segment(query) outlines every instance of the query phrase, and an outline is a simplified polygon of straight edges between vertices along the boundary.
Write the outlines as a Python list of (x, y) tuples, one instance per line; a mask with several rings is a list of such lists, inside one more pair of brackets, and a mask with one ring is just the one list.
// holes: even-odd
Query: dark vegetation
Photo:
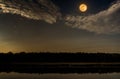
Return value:
[(98, 53), (62, 53), (52, 53), (46, 52), (48, 53), (42, 52), (38, 53), (32, 52), (34, 53), (26, 53), (24, 52), (12, 54), (14, 53), (10, 52), (8, 53), (0, 53), (0, 72), (11, 72), (28, 73), (105, 73), (120, 72), (120, 54), (116, 54)]
[(32, 52), (34, 53), (26, 53), (24, 52), (12, 54), (14, 53), (10, 52), (8, 53), (0, 53), (0, 63), (8, 63), (12, 62), (23, 63), (27, 62), (31, 63), (35, 63), (40, 62), (38, 63), (43, 62), (59, 62), (57, 63), (62, 62), (120, 62), (120, 54), (115, 53), (117, 54), (100, 53), (44, 53), (46, 52), (41, 53), (43, 52), (37, 53)]

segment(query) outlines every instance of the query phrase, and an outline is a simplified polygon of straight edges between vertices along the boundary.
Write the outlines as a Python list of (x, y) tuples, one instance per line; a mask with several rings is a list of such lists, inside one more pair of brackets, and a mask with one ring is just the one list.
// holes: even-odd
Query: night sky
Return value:
[[(17, 52), (23, 52), (21, 51), (30, 52), (97, 52), (120, 53), (120, 0), (0, 0), (0, 51), (3, 52), (10, 52), (8, 51)], [(86, 4), (88, 8), (86, 12), (81, 12), (79, 9), (80, 4), (82, 4), (82, 3)]]

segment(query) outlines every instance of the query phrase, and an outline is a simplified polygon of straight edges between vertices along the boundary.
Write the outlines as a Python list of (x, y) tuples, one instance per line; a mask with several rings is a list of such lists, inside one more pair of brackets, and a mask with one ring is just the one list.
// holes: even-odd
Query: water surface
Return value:
[(120, 73), (103, 73), (105, 74), (93, 73), (81, 74), (75, 73), (71, 74), (73, 73), (69, 74), (63, 74), (55, 73), (41, 74), (34, 74), (30, 73), (32, 74), (26, 73), (20, 73), (12, 72), (8, 73), (4, 72), (1, 72), (0, 75), (0, 79), (120, 79)]

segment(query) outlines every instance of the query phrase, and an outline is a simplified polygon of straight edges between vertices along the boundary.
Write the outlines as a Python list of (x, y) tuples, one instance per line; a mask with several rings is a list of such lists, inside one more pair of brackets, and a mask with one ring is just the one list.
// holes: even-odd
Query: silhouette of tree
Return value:
[(102, 53), (82, 53), (84, 52), (80, 53), (82, 52), (76, 53), (70, 53), (66, 52), (68, 53), (63, 52), (65, 53), (61, 52), (57, 53), (43, 52), (38, 53), (32, 52), (29, 53), (23, 52), (13, 54), (12, 52), (7, 52), (9, 53), (0, 53), (0, 63), (20, 62), (120, 62), (120, 54), (115, 53), (117, 54)]

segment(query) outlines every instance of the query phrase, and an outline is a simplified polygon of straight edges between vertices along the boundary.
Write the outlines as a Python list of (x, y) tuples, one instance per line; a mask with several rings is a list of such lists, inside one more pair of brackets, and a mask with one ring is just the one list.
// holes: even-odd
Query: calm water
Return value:
[(10, 72), (12, 73), (7, 73), (3, 72), (5, 73), (0, 73), (0, 79), (120, 79), (120, 73), (114, 73), (100, 74), (95, 73), (97, 74), (88, 73), (90, 74), (76, 74), (78, 73), (70, 74), (32, 74), (20, 73)]

